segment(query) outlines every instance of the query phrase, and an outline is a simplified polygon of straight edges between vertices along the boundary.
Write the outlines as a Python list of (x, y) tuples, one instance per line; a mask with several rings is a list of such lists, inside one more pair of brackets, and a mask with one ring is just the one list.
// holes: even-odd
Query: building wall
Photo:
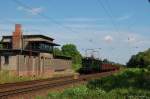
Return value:
[(71, 60), (59, 59), (55, 59), (52, 54), (48, 53), (40, 53), (39, 57), (40, 59), (40, 67), (39, 65), (40, 69), (39, 68), (40, 72), (40, 75), (49, 76), (50, 76), (55, 72), (63, 71), (64, 69), (64, 71), (68, 69), (71, 69), (72, 63), (72, 61)]
[(40, 59), (40, 75), (47, 76), (51, 76), (54, 72), (54, 71), (51, 66), (51, 59), (53, 59), (53, 55), (49, 53), (40, 53), (39, 57)]
[(1, 69), (6, 70), (16, 70), (17, 66), (16, 68), (17, 61), (17, 57), (15, 56), (9, 56), (9, 64), (5, 64), (5, 60), (4, 56), (1, 56)]
[[(69, 69), (71, 69), (72, 62), (70, 60), (56, 59), (45, 58), (44, 60), (43, 58), (43, 64), (44, 62), (43, 67), (43, 73), (46, 77), (46, 75), (50, 76), (51, 75), (55, 72), (65, 71)], [(41, 61), (42, 63), (42, 60)]]
[(71, 60), (59, 59), (54, 59), (52, 54), (46, 53), (40, 53), (40, 55), (38, 56), (21, 55), (11, 56), (9, 56), (9, 64), (4, 64), (5, 61), (4, 56), (1, 56), (1, 69), (4, 70), (8, 70), (15, 74), (19, 76), (43, 76), (48, 77), (53, 76), (51, 75), (55, 72), (64, 71), (70, 69), (72, 64)]
[(32, 55), (31, 57), (24, 55), (18, 55), (19, 61), (19, 65), (18, 63), (19, 67), (18, 65), (19, 76), (30, 75), (32, 71)]
[(16, 69), (17, 71), (17, 61), (18, 63), (17, 58), (18, 60), (17, 56), (11, 56), (7, 57), (9, 58), (9, 64), (5, 64), (5, 56), (0, 56), (1, 58), (1, 64), (0, 62), (1, 66), (1, 70), (8, 70), (12, 72), (13, 74), (17, 74)]
[(30, 56), (26, 55), (28, 56), (24, 55), (17, 55), (13, 56), (9, 56), (9, 64), (5, 64), (5, 60), (4, 56), (1, 56), (1, 70), (8, 70), (12, 72), (12, 73), (17, 75), (19, 76), (32, 75), (36, 75), (38, 74), (37, 69), (38, 63), (39, 65), (39, 61), (38, 57), (32, 56), (28, 57)]
[(53, 59), (51, 60), (52, 62), (51, 67), (53, 67), (51, 68), (55, 70), (53, 71), (63, 71), (61, 70), (71, 69), (72, 63), (70, 60), (60, 59)]

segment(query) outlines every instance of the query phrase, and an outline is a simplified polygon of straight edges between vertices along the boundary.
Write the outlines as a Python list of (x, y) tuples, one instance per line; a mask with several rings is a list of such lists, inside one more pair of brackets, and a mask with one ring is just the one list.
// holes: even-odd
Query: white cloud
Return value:
[(20, 6), (16, 8), (18, 9), (18, 10), (27, 12), (29, 14), (33, 15), (37, 15), (43, 12), (43, 8), (41, 7), (36, 7), (29, 9), (31, 8), (27, 8)]
[(104, 39), (107, 43), (111, 43), (113, 41), (113, 37), (109, 35), (108, 35), (104, 37)]
[(117, 20), (120, 21), (126, 20), (131, 18), (131, 15), (123, 15), (125, 16), (118, 17)]

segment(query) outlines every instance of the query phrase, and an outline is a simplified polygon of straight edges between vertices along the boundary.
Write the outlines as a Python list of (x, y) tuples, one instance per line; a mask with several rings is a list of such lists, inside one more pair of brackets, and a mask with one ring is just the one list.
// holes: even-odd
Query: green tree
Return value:
[(54, 55), (58, 56), (62, 56), (63, 55), (62, 51), (58, 48), (54, 48), (53, 51)]
[(79, 69), (81, 67), (82, 57), (80, 53), (77, 49), (77, 47), (73, 44), (65, 44), (67, 45), (63, 45), (61, 49), (63, 54), (63, 55), (72, 57), (73, 67), (75, 70)]
[(146, 50), (148, 51), (140, 52), (136, 55), (134, 55), (132, 56), (127, 64), (127, 67), (131, 67), (136, 68), (134, 67), (144, 68), (149, 66), (150, 64), (150, 49)]

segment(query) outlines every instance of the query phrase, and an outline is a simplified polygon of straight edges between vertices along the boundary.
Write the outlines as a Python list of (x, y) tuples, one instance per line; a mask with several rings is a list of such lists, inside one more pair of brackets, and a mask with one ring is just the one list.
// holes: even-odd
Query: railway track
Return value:
[(11, 88), (11, 89), (19, 87), (28, 86), (35, 85), (39, 85), (39, 83), (48, 82), (53, 82), (54, 81), (66, 79), (73, 78), (74, 76), (73, 75), (71, 76), (60, 77), (54, 78), (42, 79), (38, 80), (28, 81), (21, 82), (11, 83), (0, 84), (0, 94), (1, 92), (1, 91), (8, 90)]
[(4, 97), (10, 96), (12, 95), (16, 95), (22, 93), (30, 92), (31, 91), (38, 90), (46, 88), (54, 88), (66, 85), (73, 83), (77, 83), (83, 81), (87, 81), (89, 80), (98, 78), (110, 75), (115, 72), (117, 71), (110, 71), (112, 72), (107, 72), (94, 74), (86, 75), (81, 75), (77, 78), (79, 79), (74, 79), (73, 76), (62, 77), (60, 78), (47, 79), (41, 80), (29, 81), (16, 83), (8, 84), (4, 84), (0, 85), (0, 99)]

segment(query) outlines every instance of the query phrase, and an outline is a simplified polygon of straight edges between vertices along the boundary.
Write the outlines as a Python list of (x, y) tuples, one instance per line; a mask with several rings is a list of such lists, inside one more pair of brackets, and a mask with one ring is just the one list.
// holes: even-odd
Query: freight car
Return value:
[(119, 67), (113, 64), (107, 63), (103, 63), (101, 66), (101, 72), (113, 71), (118, 70), (119, 70)]
[(116, 66), (112, 64), (107, 63), (103, 63), (102, 60), (91, 57), (86, 57), (82, 59), (82, 68), (80, 68), (79, 73), (82, 74), (86, 74), (95, 73), (104, 72), (117, 70), (120, 69)]

